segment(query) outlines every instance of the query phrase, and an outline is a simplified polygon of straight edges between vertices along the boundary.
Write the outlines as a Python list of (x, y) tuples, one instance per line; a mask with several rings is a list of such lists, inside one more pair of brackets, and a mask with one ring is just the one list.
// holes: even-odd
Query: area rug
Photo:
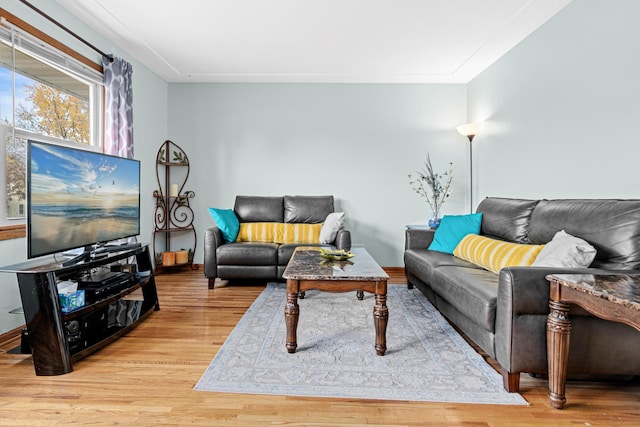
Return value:
[(458, 334), (418, 290), (399, 285), (389, 285), (387, 303), (389, 314), (387, 333), (387, 351), (385, 356), (377, 356), (374, 348), (375, 336), (373, 317), (374, 295), (365, 293), (365, 299), (359, 302), (354, 292), (342, 293), (307, 291), (305, 299), (299, 299), (300, 314), (297, 333), (298, 347), (294, 355), (285, 351), (286, 327), (284, 321), (286, 285), (270, 283), (248, 310), (223, 345), (197, 384), (194, 389), (205, 391), (341, 398), (493, 404), (526, 405), (526, 401), (518, 393), (508, 393), (503, 389), (501, 376)]

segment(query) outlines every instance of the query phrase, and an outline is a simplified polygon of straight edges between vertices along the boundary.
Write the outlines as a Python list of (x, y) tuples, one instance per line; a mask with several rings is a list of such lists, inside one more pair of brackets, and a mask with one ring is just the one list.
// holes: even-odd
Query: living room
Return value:
[[(38, 7), (92, 43), (133, 63), (134, 71), (135, 157), (142, 161), (141, 206), (142, 225), (141, 241), (151, 239), (155, 182), (154, 161), (159, 145), (169, 138), (185, 149), (193, 166), (186, 188), (194, 191), (195, 225), (199, 238), (213, 222), (206, 212), (208, 207), (231, 208), (236, 195), (333, 194), (337, 207), (346, 213), (354, 244), (363, 244), (383, 267), (402, 267), (403, 232), (406, 225), (425, 222), (430, 213), (423, 201), (412, 192), (406, 175), (421, 167), (428, 152), (437, 170), (444, 170), (450, 160), (455, 166), (452, 193), (443, 214), (469, 213), (469, 180), (473, 181), (474, 207), (486, 196), (529, 198), (637, 198), (634, 129), (640, 110), (636, 103), (640, 90), (636, 81), (640, 68), (635, 41), (640, 39), (640, 30), (635, 22), (640, 6), (636, 1), (574, 0), (492, 65), (466, 84), (296, 83), (169, 83), (55, 2), (33, 1)], [(96, 54), (16, 0), (1, 7), (92, 59)], [(4, 315), (21, 304), (14, 278), (2, 275), (2, 333), (20, 325), (20, 316)], [(24, 238), (0, 241), (3, 265), (25, 260)], [(474, 177), (469, 176), (469, 141), (455, 131), (458, 124), (483, 121), (482, 132), (473, 140)], [(196, 264), (202, 262), (201, 245), (195, 255)]]

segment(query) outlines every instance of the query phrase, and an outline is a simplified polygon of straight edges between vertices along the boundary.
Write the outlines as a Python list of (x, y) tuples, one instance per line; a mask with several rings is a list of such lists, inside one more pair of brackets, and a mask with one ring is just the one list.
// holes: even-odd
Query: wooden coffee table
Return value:
[(328, 261), (321, 257), (319, 247), (298, 247), (293, 254), (282, 276), (287, 280), (287, 302), (285, 308), (285, 318), (287, 333), (286, 349), (290, 353), (295, 353), (297, 346), (297, 326), (299, 315), (299, 306), (297, 301), (300, 294), (312, 289), (331, 292), (345, 292), (356, 291), (360, 300), (364, 291), (375, 294), (375, 304), (373, 310), (373, 317), (376, 336), (375, 341), (376, 355), (383, 356), (386, 351), (386, 331), (388, 320), (388, 309), (386, 305), (387, 283), (389, 277), (364, 248), (354, 248), (350, 251), (356, 256), (346, 261)]
[(550, 405), (557, 409), (563, 408), (566, 402), (565, 388), (571, 326), (569, 318), (570, 303), (577, 304), (595, 316), (604, 319), (629, 325), (640, 331), (640, 297), (638, 291), (640, 287), (640, 275), (601, 275), (579, 274), (575, 275), (561, 274), (547, 275), (550, 285), (550, 312), (547, 323), (547, 344)]

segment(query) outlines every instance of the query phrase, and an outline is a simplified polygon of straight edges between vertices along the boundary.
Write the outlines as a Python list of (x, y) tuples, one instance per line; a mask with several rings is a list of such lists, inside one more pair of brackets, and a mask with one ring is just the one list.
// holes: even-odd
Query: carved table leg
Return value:
[(298, 292), (289, 292), (289, 289), (287, 292), (287, 302), (285, 308), (285, 318), (287, 337), (286, 346), (288, 353), (295, 353), (297, 346), (297, 327), (299, 316), (299, 307), (297, 302)]
[(568, 357), (570, 334), (571, 327), (569, 317), (569, 305), (558, 301), (551, 300), (549, 304), (550, 310), (547, 322), (547, 344), (549, 395), (550, 404), (553, 408), (562, 409), (566, 401), (565, 392), (566, 372)]
[(376, 337), (375, 344), (376, 354), (379, 356), (384, 356), (386, 349), (386, 331), (388, 320), (388, 309), (386, 305), (386, 295), (375, 294), (375, 305), (373, 311), (374, 322)]

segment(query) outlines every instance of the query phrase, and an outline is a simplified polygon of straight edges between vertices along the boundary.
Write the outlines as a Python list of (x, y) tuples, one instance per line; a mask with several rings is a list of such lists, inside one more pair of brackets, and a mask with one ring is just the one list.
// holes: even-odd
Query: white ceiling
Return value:
[(570, 0), (173, 0), (55, 0), (62, 6), (112, 41), (117, 46), (140, 61), (168, 82), (299, 82), (394, 83), (466, 83), (494, 62), (568, 4)]

